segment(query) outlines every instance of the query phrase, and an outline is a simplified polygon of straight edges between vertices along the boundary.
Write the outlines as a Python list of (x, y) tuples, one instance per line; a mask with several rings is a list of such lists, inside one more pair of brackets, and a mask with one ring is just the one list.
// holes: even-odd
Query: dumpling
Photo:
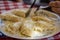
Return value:
[(5, 25), (5, 31), (12, 34), (17, 33), (22, 23), (23, 22), (16, 22), (16, 23), (9, 21), (4, 21)]
[(16, 31), (19, 31), (19, 28), (24, 24), (21, 22), (17, 22), (13, 24), (13, 28), (14, 27)]
[(24, 35), (29, 37), (32, 36), (33, 30), (33, 21), (31, 20), (25, 20), (25, 21), (22, 27), (19, 29), (20, 33)]
[(50, 34), (54, 32), (55, 30), (56, 32), (56, 27), (55, 26), (44, 21), (40, 21), (36, 23), (35, 26), (36, 26), (34, 30), (35, 30), (43, 34)]
[(17, 22), (23, 20), (23, 19), (24, 18), (20, 17), (10, 14), (0, 14), (0, 18), (4, 20), (8, 20), (10, 21)]
[(51, 24), (55, 24), (53, 23), (55, 22), (50, 19), (46, 17), (42, 16), (41, 17), (39, 16), (30, 17), (33, 19), (31, 20), (38, 21), (44, 21)]
[(19, 30), (21, 34), (25, 36), (30, 37), (33, 31), (30, 29), (26, 27), (22, 26)]
[(6, 32), (11, 34), (15, 34), (16, 30), (15, 32), (16, 29), (12, 26), (14, 25), (10, 23), (6, 24), (5, 25), (5, 26), (3, 30)]
[(20, 17), (25, 17), (25, 12), (21, 10), (13, 10), (12, 13), (13, 14)]

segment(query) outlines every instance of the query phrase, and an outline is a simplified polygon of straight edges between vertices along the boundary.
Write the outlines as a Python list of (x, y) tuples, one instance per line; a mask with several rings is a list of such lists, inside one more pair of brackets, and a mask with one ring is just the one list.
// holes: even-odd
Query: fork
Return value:
[(36, 1), (37, 0), (34, 0), (34, 1), (29, 9), (26, 13), (26, 17), (28, 17), (32, 9), (32, 8), (34, 5)]

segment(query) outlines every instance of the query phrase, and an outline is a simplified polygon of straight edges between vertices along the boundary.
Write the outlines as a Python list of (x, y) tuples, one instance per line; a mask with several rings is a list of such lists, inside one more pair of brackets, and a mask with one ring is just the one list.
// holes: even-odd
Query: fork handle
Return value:
[(37, 0), (34, 0), (34, 1), (31, 6), (30, 9), (33, 7), (36, 1)]

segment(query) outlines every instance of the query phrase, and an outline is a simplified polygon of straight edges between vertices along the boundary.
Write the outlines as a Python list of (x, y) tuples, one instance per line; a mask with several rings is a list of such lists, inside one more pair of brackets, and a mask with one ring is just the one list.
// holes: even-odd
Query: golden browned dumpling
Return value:
[(10, 14), (1, 14), (0, 17), (1, 19), (5, 20), (14, 21), (12, 22), (17, 22), (23, 20), (23, 18)]
[(55, 22), (50, 19), (46, 17), (42, 16), (35, 16), (30, 18), (32, 18), (32, 20), (37, 21), (43, 21), (47, 22), (51, 24), (53, 24), (53, 22)]
[(13, 14), (20, 17), (25, 17), (25, 12), (20, 10), (13, 10), (12, 13)]
[(22, 26), (20, 27), (19, 32), (23, 35), (28, 36), (26, 37), (31, 37), (33, 32), (33, 26), (34, 22), (31, 20), (25, 20)]
[(49, 34), (51, 32), (52, 34), (52, 31), (56, 31), (56, 27), (55, 27), (51, 24), (44, 21), (40, 21), (35, 24), (35, 29), (34, 30), (39, 32), (43, 34)]
[(4, 21), (5, 27), (5, 31), (9, 33), (14, 34), (18, 32), (20, 27), (21, 27), (22, 23), (20, 22), (14, 22), (16, 23), (9, 21)]
[(28, 37), (31, 37), (32, 31), (32, 30), (24, 26), (22, 26), (19, 31), (20, 31), (21, 34)]
[(15, 34), (15, 30), (16, 30), (13, 26), (13, 24), (9, 23), (7, 24), (5, 24), (4, 31), (10, 33), (11, 34)]

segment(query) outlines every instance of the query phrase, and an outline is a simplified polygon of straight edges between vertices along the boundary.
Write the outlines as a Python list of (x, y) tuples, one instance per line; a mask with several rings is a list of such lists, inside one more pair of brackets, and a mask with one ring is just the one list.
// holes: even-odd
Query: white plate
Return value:
[[(0, 18), (0, 31), (6, 35), (7, 36), (19, 39), (40, 39), (53, 36), (54, 35), (60, 32), (60, 26), (59, 28), (60, 24), (59, 26), (60, 22), (60, 17), (56, 14), (46, 11), (47, 12), (49, 13), (47, 14), (51, 14), (57, 17), (55, 18), (59, 20), (57, 21), (56, 25), (58, 29), (56, 32), (54, 32), (51, 34), (44, 36), (35, 37), (29, 38), (31, 37), (27, 38), (29, 37), (23, 37), (19, 36), (16, 34), (12, 35), (8, 33), (3, 30), (4, 24), (2, 20)], [(3, 14), (11, 12), (13, 10), (9, 10), (9, 11), (2, 13)], [(19, 9), (21, 10), (25, 11), (26, 9)], [(16, 10), (20, 10), (18, 9), (16, 9)], [(45, 10), (44, 9), (44, 11), (45, 11)]]

